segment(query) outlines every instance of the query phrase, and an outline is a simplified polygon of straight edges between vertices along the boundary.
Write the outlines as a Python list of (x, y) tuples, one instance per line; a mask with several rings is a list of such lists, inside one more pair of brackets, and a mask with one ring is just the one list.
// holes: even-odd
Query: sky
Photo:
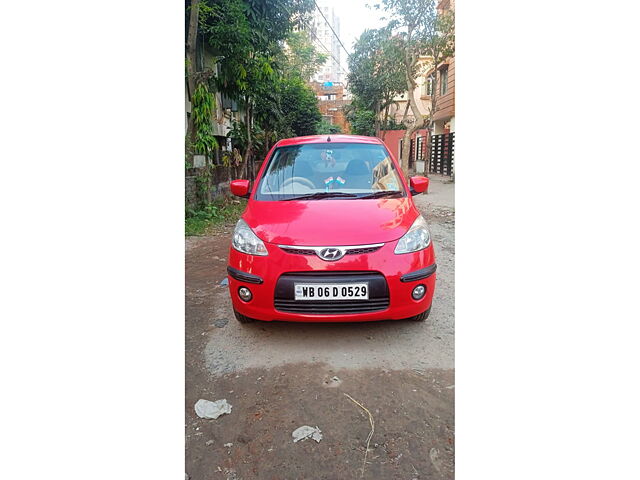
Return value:
[[(365, 4), (372, 4), (377, 2), (371, 0), (316, 0), (319, 6), (327, 5), (334, 8), (336, 15), (340, 17), (340, 39), (349, 53), (351, 53), (353, 44), (363, 31), (368, 28), (378, 28), (382, 26), (387, 22), (380, 21), (380, 17), (384, 15), (384, 12), (371, 8), (367, 8)], [(341, 55), (341, 64), (344, 69), (348, 71), (347, 58), (343, 51)]]

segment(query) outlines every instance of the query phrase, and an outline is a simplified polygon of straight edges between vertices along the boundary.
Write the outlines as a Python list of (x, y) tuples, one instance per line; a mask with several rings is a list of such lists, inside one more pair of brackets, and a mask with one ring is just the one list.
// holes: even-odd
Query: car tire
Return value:
[(237, 311), (234, 308), (234, 314), (237, 321), (244, 324), (248, 323), (252, 323), (256, 321), (255, 319), (245, 316), (241, 314)]
[(407, 320), (412, 321), (421, 322), (426, 320), (429, 316), (431, 308), (430, 306), (426, 311), (413, 317), (411, 317)]

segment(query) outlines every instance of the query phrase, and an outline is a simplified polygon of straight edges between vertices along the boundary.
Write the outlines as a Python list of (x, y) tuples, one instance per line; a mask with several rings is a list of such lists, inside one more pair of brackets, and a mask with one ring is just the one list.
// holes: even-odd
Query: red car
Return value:
[(436, 264), (429, 229), (425, 220), (414, 204), (412, 196), (425, 191), (430, 181), (424, 177), (412, 177), (407, 185), (396, 160), (378, 138), (346, 135), (294, 137), (279, 141), (268, 154), (253, 185), (247, 180), (231, 181), (231, 193), (248, 199), (247, 208), (236, 225), (228, 259), (229, 289), (236, 318), (243, 323), (253, 321), (343, 322), (406, 319), (421, 321), (428, 317), (434, 292)]

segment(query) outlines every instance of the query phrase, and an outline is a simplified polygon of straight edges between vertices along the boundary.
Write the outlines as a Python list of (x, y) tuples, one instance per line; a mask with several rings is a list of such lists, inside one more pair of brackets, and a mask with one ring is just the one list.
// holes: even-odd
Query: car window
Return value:
[(394, 164), (384, 146), (375, 144), (328, 143), (280, 147), (275, 150), (259, 183), (255, 199), (260, 200), (284, 200), (303, 195), (337, 192), (353, 194), (354, 198), (363, 197), (378, 192), (397, 192), (404, 195), (404, 188)]

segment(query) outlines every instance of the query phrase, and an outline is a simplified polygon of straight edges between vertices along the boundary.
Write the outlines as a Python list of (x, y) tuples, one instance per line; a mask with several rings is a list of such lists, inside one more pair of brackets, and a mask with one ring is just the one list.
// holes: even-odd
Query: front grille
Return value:
[(284, 300), (275, 300), (275, 308), (280, 311), (284, 312), (314, 314), (341, 314), (358, 313), (373, 312), (386, 309), (389, 305), (389, 299), (387, 299), (344, 301), (306, 301)]
[(379, 248), (382, 248), (379, 246), (375, 246), (377, 247), (361, 248), (351, 249), (347, 250), (346, 255), (363, 254), (376, 252)]
[[(308, 272), (295, 272), (283, 274), (278, 280), (275, 291), (274, 304), (276, 310), (284, 312), (311, 314), (346, 314), (374, 312), (384, 310), (389, 306), (389, 293), (386, 279), (381, 273), (372, 272), (306, 271)], [(294, 283), (364, 283), (368, 284), (369, 300), (337, 300), (323, 301), (313, 300), (295, 301)]]
[(281, 249), (287, 253), (293, 254), (306, 255), (314, 255), (316, 252), (314, 250), (300, 249), (295, 249), (291, 248), (281, 247)]
[[(377, 244), (373, 245), (356, 246), (338, 247), (334, 247), (344, 249), (346, 255), (356, 255), (372, 253), (380, 249), (383, 244)], [(316, 254), (321, 250), (328, 247), (309, 247), (309, 248), (280, 245), (280, 248), (285, 252), (290, 254), (305, 255), (312, 255)]]

